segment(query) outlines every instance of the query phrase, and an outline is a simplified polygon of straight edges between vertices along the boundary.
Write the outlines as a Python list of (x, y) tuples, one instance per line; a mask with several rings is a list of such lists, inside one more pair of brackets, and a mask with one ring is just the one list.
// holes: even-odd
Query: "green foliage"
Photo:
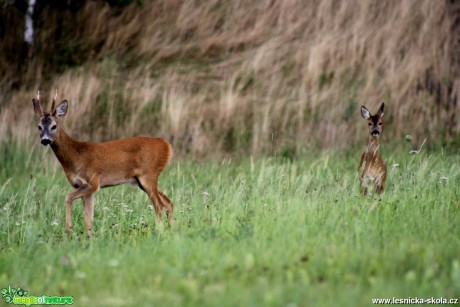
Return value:
[[(294, 159), (282, 158), (204, 163), (175, 161), (160, 178), (160, 187), (174, 201), (176, 221), (172, 227), (156, 225), (154, 211), (150, 208), (147, 196), (138, 189), (127, 186), (104, 189), (96, 195), (94, 238), (85, 239), (82, 205), (75, 201), (73, 212), (74, 239), (70, 239), (64, 234), (65, 196), (71, 190), (60, 168), (39, 164), (41, 157), (31, 154), (29, 163), (18, 163), (9, 156), (1, 166), (11, 168), (10, 163), (16, 163), (15, 172), (0, 172), (0, 288), (13, 284), (26, 288), (30, 295), (73, 295), (75, 304), (123, 305), (258, 306), (287, 305), (342, 306), (346, 305), (369, 306), (373, 297), (458, 297), (460, 293), (458, 278), (460, 257), (460, 193), (458, 187), (460, 181), (459, 156), (434, 153), (385, 155), (388, 168), (387, 191), (381, 196), (360, 197), (357, 173), (358, 153), (349, 151), (343, 154), (326, 152), (303, 153)], [(6, 155), (16, 155), (11, 149)]]

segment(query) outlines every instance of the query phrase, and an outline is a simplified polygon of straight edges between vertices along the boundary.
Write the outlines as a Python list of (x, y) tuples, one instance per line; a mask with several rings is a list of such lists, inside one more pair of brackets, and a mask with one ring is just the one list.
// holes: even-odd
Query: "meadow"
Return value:
[(457, 299), (460, 295), (460, 156), (455, 153), (422, 151), (411, 155), (405, 150), (392, 154), (387, 147), (382, 149), (389, 171), (387, 189), (382, 196), (361, 197), (357, 169), (360, 148), (341, 151), (311, 151), (304, 149), (295, 160), (280, 157), (225, 159), (203, 162), (176, 158), (160, 178), (160, 187), (175, 203), (175, 223), (170, 227), (166, 224), (158, 226), (147, 196), (136, 187), (121, 186), (104, 189), (96, 195), (94, 238), (88, 239), (84, 234), (83, 207), (78, 200), (73, 209), (74, 238), (67, 237), (64, 230), (65, 211), (64, 198), (71, 188), (51, 151), (37, 144), (26, 150), (20, 146), (2, 146), (3, 157), (0, 169), (0, 287), (17, 286), (29, 291), (28, 295), (73, 296), (75, 305), (132, 306), (370, 306), (372, 298), (440, 297)]
[[(37, 0), (31, 15), (24, 0), (0, 2), (0, 238), (0, 288), (21, 286), (29, 295), (73, 296), (75, 306), (370, 306), (373, 298), (460, 298), (460, 102), (460, 43), (460, 7), (456, 1), (340, 1), (332, 0), (257, 1), (123, 0), (84, 1)], [(175, 157), (160, 179), (160, 187), (175, 204), (175, 224), (157, 226), (154, 212), (145, 193), (132, 186), (109, 187), (96, 194), (94, 238), (85, 238), (82, 206), (78, 200), (73, 206), (73, 239), (65, 234), (65, 196), (72, 190), (51, 150), (40, 145), (31, 100), (39, 91), (46, 109), (57, 89), (59, 100), (69, 100), (69, 115), (62, 122), (69, 134), (80, 141), (104, 141), (141, 135), (163, 137), (172, 143)], [(359, 192), (358, 163), (368, 132), (358, 109), (365, 104), (373, 114), (382, 101), (386, 104), (381, 152), (389, 168), (386, 193), (362, 198)], [(34, 43), (24, 43), (25, 17), (33, 17)], [(407, 133), (413, 137), (414, 145), (402, 140)]]

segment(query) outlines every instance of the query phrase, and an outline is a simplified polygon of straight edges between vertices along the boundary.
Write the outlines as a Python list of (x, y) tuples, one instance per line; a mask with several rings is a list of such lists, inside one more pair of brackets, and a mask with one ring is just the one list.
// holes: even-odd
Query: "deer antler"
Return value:
[(55, 105), (57, 98), (57, 88), (55, 91), (55, 95), (52, 102), (51, 111), (50, 109), (51, 113), (53, 113), (55, 109)]

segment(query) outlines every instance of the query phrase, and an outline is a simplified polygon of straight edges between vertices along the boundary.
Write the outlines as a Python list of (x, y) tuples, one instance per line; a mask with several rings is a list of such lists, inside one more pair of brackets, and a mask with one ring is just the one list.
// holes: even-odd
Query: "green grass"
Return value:
[(306, 153), (293, 161), (270, 159), (212, 162), (175, 161), (160, 178), (160, 187), (175, 203), (175, 223), (171, 228), (156, 226), (154, 213), (146, 196), (141, 190), (126, 185), (101, 190), (96, 197), (94, 238), (88, 240), (84, 235), (83, 206), (79, 200), (74, 203), (73, 222), (76, 235), (72, 240), (64, 234), (65, 196), (72, 189), (65, 179), (62, 170), (53, 163), (41, 161), (56, 160), (51, 152), (39, 147), (30, 152), (16, 148), (5, 148), (0, 173), (0, 287), (19, 286), (29, 291), (28, 295), (73, 296), (75, 305), (127, 306), (236, 306), (370, 306), (372, 298), (438, 297), (451, 298), (460, 297), (460, 159), (458, 155), (432, 153), (384, 155), (389, 169), (386, 191), (382, 197), (373, 196), (365, 198), (359, 195), (357, 168), (359, 153), (345, 154), (328, 152)]

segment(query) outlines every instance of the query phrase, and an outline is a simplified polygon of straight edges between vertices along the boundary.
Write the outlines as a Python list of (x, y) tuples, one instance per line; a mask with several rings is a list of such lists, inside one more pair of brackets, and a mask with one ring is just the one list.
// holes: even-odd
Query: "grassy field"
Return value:
[[(373, 298), (460, 298), (460, 45), (458, 40), (460, 13), (458, 2), (423, 0), (390, 1), (330, 0), (286, 1), (261, 0), (205, 1), (161, 0), (49, 1), (37, 0), (33, 14), (34, 42), (28, 46), (23, 40), (27, 1), (0, 1), (0, 229), (0, 306), (4, 287), (22, 287), (29, 295), (72, 296), (78, 306), (370, 306)], [(96, 195), (94, 238), (85, 238), (82, 201), (73, 204), (73, 239), (65, 235), (65, 197), (72, 189), (51, 150), (38, 144), (36, 118), (30, 101), (38, 92), (47, 111), (57, 89), (58, 101), (69, 100), (69, 116), (62, 122), (71, 136), (81, 141), (105, 141), (137, 135), (156, 135), (172, 142), (175, 157), (160, 179), (160, 187), (175, 203), (175, 225), (158, 225), (147, 195), (134, 186), (106, 188)], [(385, 108), (382, 154), (388, 165), (387, 191), (381, 196), (361, 197), (357, 169), (367, 130), (358, 108), (365, 104), (373, 114), (383, 100)], [(415, 144), (397, 143), (405, 134), (410, 134)]]
[[(278, 158), (226, 160), (210, 162), (174, 161), (160, 178), (160, 186), (175, 204), (175, 224), (171, 227), (157, 227), (146, 195), (137, 188), (126, 186), (104, 189), (96, 195), (94, 238), (88, 239), (80, 234), (69, 240), (64, 231), (65, 196), (71, 189), (51, 152), (37, 146), (31, 152), (3, 145), (0, 173), (0, 287), (19, 286), (28, 291), (28, 295), (73, 296), (75, 305), (127, 306), (236, 306), (371, 306), (371, 298), (412, 297), (458, 298), (460, 294), (460, 157), (456, 155), (439, 152), (415, 154), (383, 152), (389, 170), (387, 190), (383, 195), (364, 198), (359, 195), (357, 169), (359, 154), (355, 152), (305, 152), (293, 161)], [(77, 200), (73, 212), (74, 231), (79, 234), (84, 230), (82, 205)]]

